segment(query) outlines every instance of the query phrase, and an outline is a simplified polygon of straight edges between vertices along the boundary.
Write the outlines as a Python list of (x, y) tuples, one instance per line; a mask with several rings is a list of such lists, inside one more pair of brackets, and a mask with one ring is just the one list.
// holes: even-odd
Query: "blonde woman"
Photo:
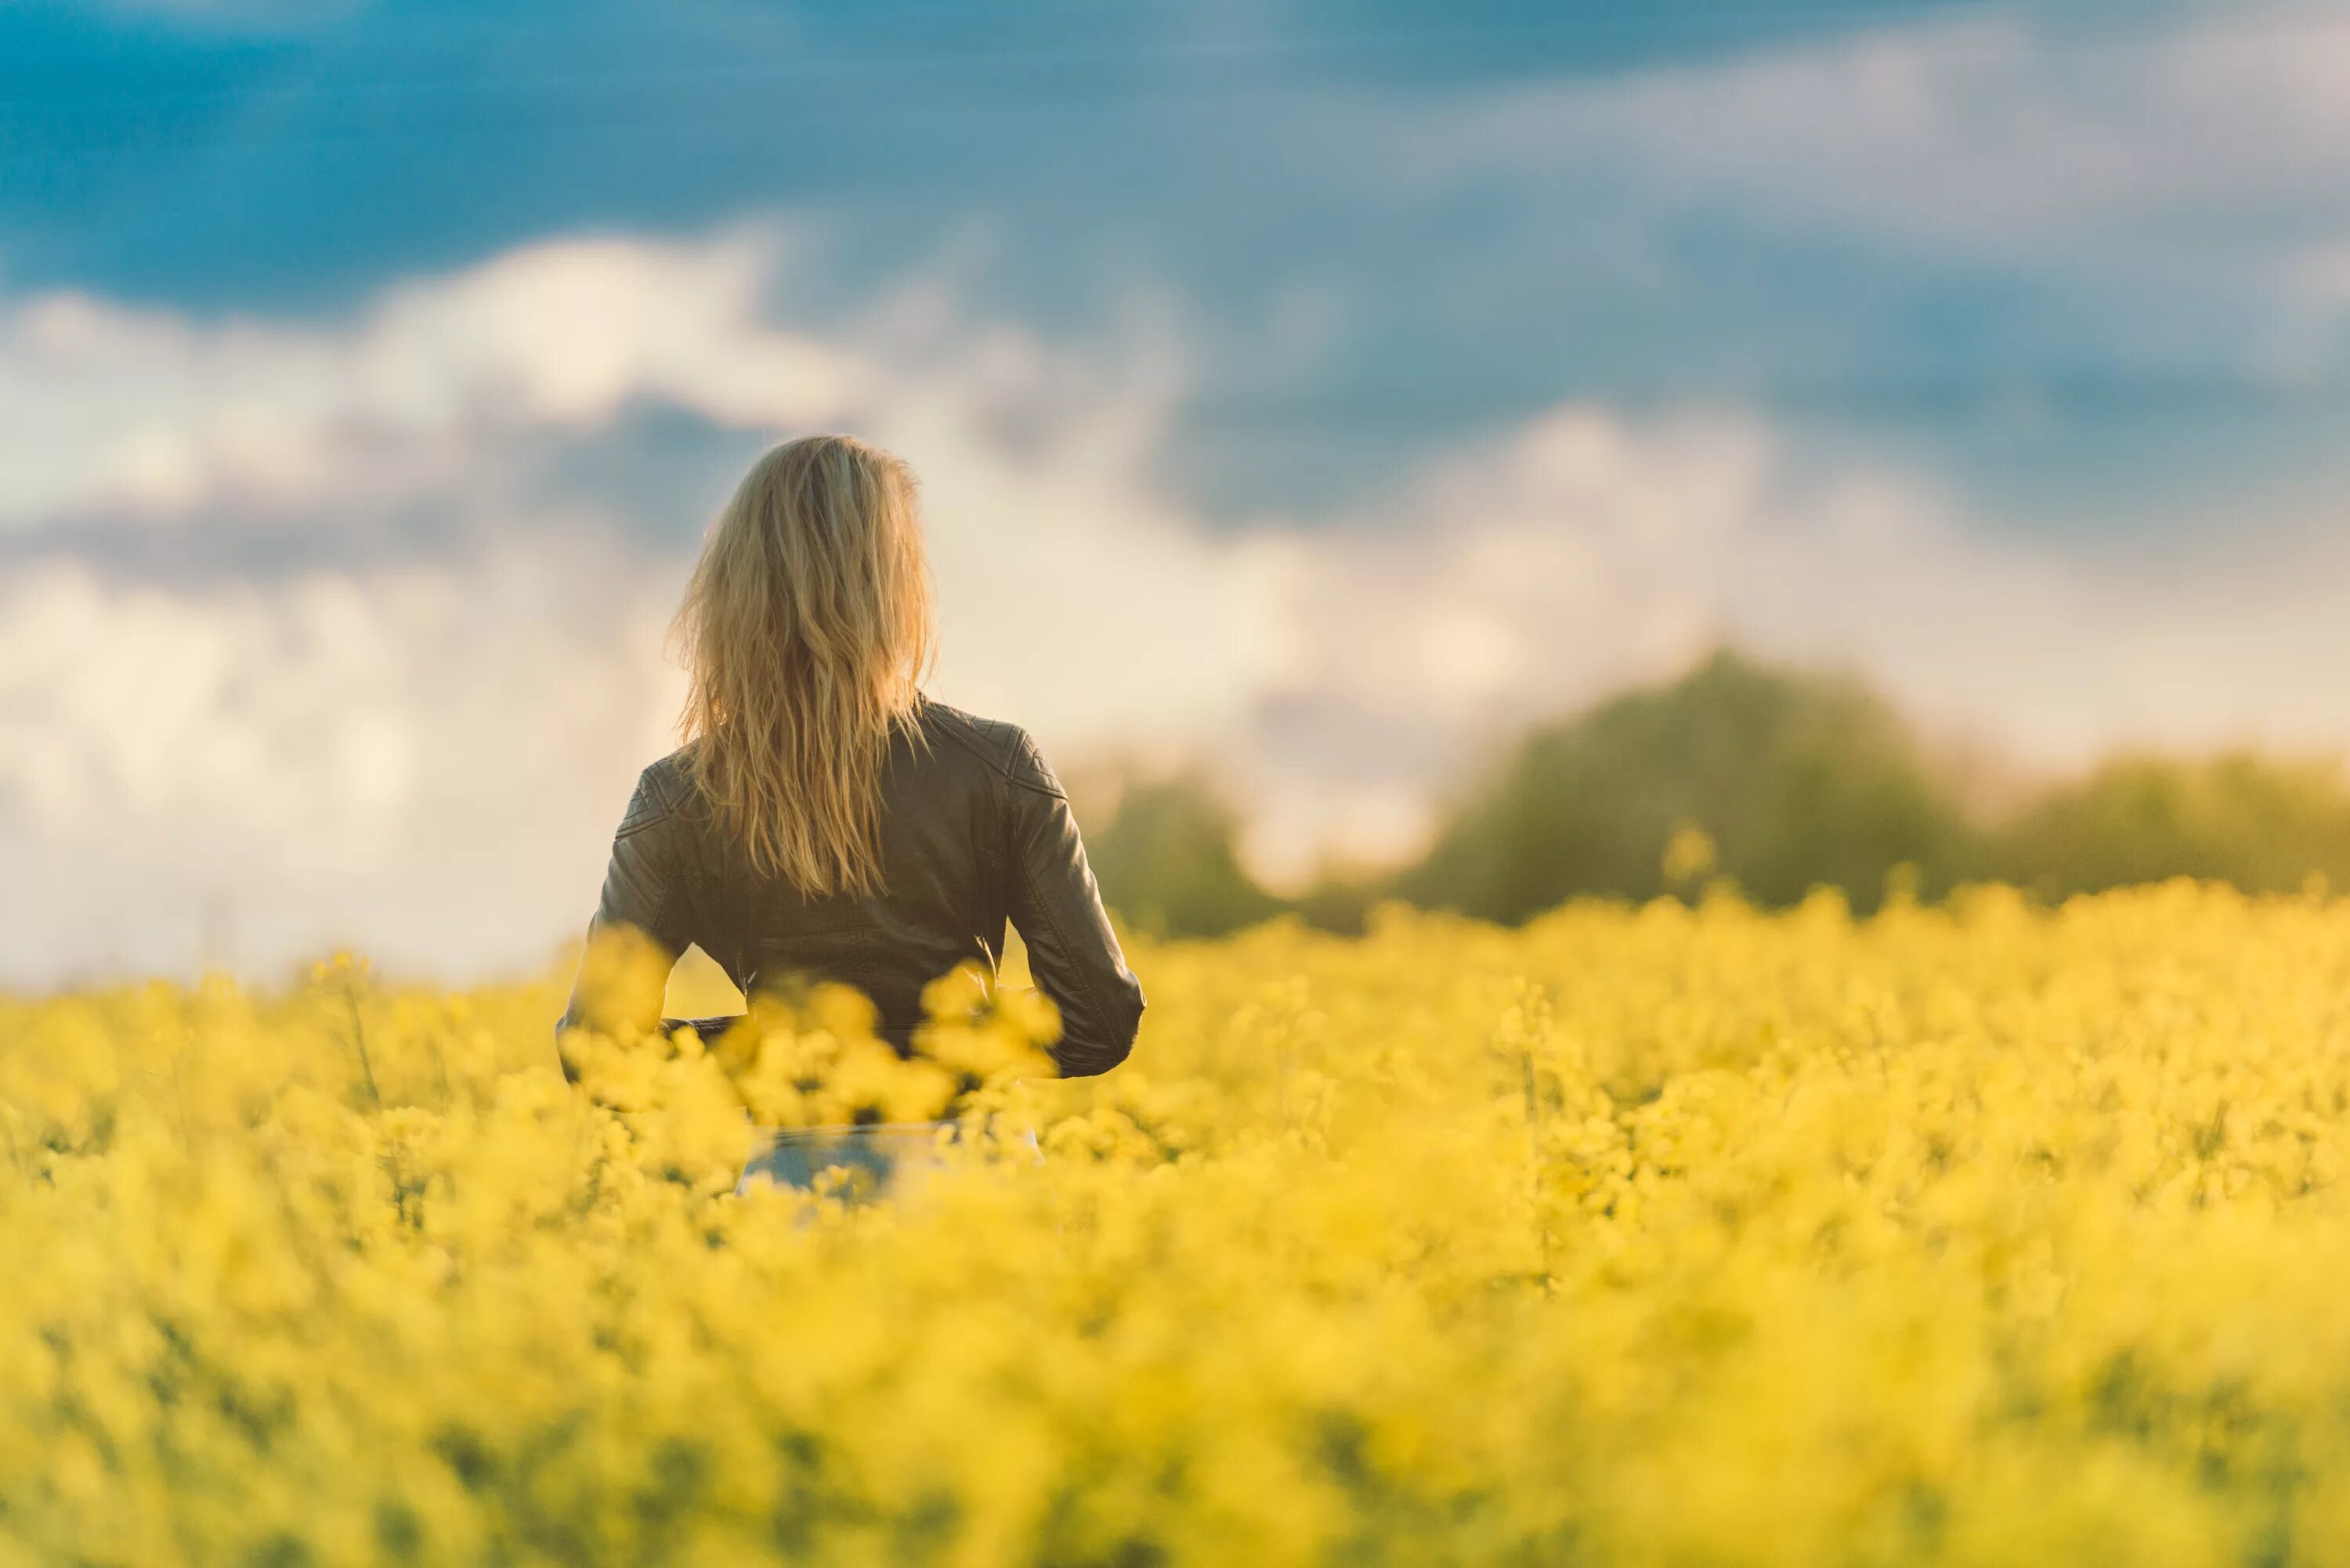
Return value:
[[(681, 749), (645, 769), (617, 831), (590, 943), (610, 928), (634, 928), (671, 960), (699, 944), (748, 995), (831, 981), (858, 988), (877, 1006), (882, 1036), (902, 1052), (909, 1049), (927, 982), (968, 961), (993, 976), (1008, 921), (1025, 940), (1033, 976), (1063, 1021), (1052, 1055), (1066, 1076), (1102, 1074), (1128, 1054), (1145, 1002), (1106, 915), (1063, 788), (1024, 731), (932, 702), (918, 689), (935, 646), (932, 590), (912, 472), (898, 458), (849, 437), (818, 434), (777, 445), (756, 462), (712, 525), (676, 623), (691, 680)], [(583, 987), (576, 987), (565, 1026), (583, 1022)], [(776, 1155), (774, 1174), (793, 1180), (805, 1171)], [(655, 1025), (652, 1017), (597, 1022)]]

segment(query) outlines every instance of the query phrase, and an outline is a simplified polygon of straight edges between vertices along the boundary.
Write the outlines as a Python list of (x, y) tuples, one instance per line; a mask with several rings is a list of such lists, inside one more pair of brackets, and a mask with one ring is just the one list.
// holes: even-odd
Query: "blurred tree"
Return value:
[(1088, 848), (1107, 900), (1133, 927), (1168, 937), (1215, 936), (1293, 909), (1320, 929), (1358, 933), (1375, 904), (1388, 897), (1515, 923), (1581, 894), (1643, 898), (1696, 892), (1711, 875), (1728, 878), (1762, 904), (1788, 904), (1825, 885), (1866, 912), (1898, 887), (1934, 898), (1965, 879), (2002, 877), (2047, 898), (2180, 876), (2225, 880), (2249, 891), (2299, 890), (2314, 873), (2350, 891), (2350, 783), (2335, 763), (2267, 759), (2243, 752), (2195, 761), (2128, 756), (2040, 795), (1981, 828), (1960, 805), (1958, 783), (1929, 765), (1898, 714), (1864, 685), (1847, 678), (1776, 670), (1725, 650), (1673, 684), (1620, 694), (1581, 715), (1533, 729), (1452, 812), (1423, 860), (1396, 874), (1335, 867), (1293, 901), (1265, 892), (1238, 861), (1235, 813), (1196, 774), (1128, 783), (1103, 826), (1087, 825)]
[(1654, 898), (1688, 880), (1695, 845), (1708, 846), (1713, 868), (1763, 903), (1790, 903), (1821, 884), (1841, 888), (1857, 909), (1876, 907), (1897, 867), (1915, 866), (1921, 891), (1937, 894), (1980, 866), (1979, 837), (1925, 767), (1908, 731), (1881, 701), (1853, 680), (1773, 671), (1724, 651), (1673, 684), (1619, 695), (1582, 716), (1532, 732), (1487, 784), (1462, 802), (1424, 860), (1396, 878), (1403, 897), (1502, 921), (1519, 921), (1579, 894)]
[(1292, 899), (1290, 905), (1308, 925), (1319, 929), (1350, 937), (1365, 933), (1371, 911), (1380, 901), (1395, 898), (1394, 875), (1385, 870), (1339, 863), (1325, 866), (1312, 883)]
[(1195, 775), (1128, 783), (1120, 794), (1116, 809), (1103, 827), (1087, 830), (1087, 853), (1106, 902), (1134, 928), (1160, 936), (1182, 938), (1219, 935), (1269, 918), (1286, 907), (1255, 883), (1238, 862), (1235, 815), (1211, 788)]
[(2350, 793), (2339, 764), (2326, 761), (2279, 760), (2237, 752), (2199, 761), (2138, 756), (2114, 759), (2078, 783), (2056, 788), (2018, 815), (1995, 837), (1994, 866), (1999, 874), (2049, 898), (2182, 876), (2229, 881), (2247, 892), (2299, 890), (2313, 874), (2323, 875), (2335, 889), (2350, 889)]

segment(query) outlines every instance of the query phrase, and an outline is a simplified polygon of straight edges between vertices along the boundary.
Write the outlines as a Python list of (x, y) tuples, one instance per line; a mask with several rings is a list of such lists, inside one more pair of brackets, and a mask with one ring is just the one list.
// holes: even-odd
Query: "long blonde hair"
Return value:
[(814, 896), (879, 888), (879, 775), (894, 732), (913, 729), (920, 689), (935, 654), (933, 592), (912, 472), (899, 459), (849, 436), (808, 435), (772, 448), (754, 464), (712, 526), (673, 629), (691, 682), (681, 723), (689, 765), (706, 797), (757, 868)]

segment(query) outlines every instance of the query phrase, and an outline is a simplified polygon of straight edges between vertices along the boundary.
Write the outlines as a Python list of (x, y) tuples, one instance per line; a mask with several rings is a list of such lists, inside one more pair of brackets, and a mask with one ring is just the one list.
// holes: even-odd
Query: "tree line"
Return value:
[(1725, 878), (1760, 904), (1788, 905), (1825, 886), (1866, 913), (1899, 886), (1930, 900), (1969, 882), (2008, 881), (2046, 899), (2181, 876), (2230, 883), (2249, 892), (2300, 891), (2314, 877), (2350, 890), (2350, 784), (2337, 758), (2293, 759), (2238, 751), (2197, 757), (2126, 753), (1993, 810), (1971, 804), (1953, 769), (1936, 761), (1894, 708), (1856, 678), (1776, 669), (1724, 650), (1671, 684), (1624, 692), (1585, 711), (1531, 730), (1453, 801), (1423, 857), (1381, 874), (1332, 874), (1294, 898), (1276, 898), (1251, 878), (1235, 850), (1237, 814), (1197, 775), (1129, 783), (1103, 819), (1087, 824), (1093, 861), (1107, 900), (1134, 927), (1173, 937), (1216, 935), (1289, 910), (1329, 929), (1357, 929), (1372, 904), (1390, 898), (1513, 924), (1579, 896), (1646, 900)]

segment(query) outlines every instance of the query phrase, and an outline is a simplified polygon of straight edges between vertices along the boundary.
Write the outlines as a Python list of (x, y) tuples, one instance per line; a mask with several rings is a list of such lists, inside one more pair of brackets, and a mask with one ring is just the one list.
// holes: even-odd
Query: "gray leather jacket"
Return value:
[[(975, 718), (927, 699), (919, 712), (918, 734), (895, 737), (882, 774), (881, 892), (810, 898), (781, 879), (759, 876), (719, 826), (676, 753), (645, 769), (616, 835), (599, 907), (589, 930), (633, 926), (673, 956), (698, 943), (747, 995), (821, 981), (846, 982), (877, 1004), (881, 1035), (904, 1052), (921, 1019), (924, 985), (966, 960), (993, 975), (1008, 919), (1026, 941), (1033, 977), (1059, 1011), (1064, 1032), (1050, 1052), (1065, 1076), (1105, 1073), (1128, 1056), (1146, 1002), (1107, 918), (1065, 792), (1029, 736), (1016, 725)], [(576, 989), (563, 1024), (577, 1023), (582, 1001)]]

